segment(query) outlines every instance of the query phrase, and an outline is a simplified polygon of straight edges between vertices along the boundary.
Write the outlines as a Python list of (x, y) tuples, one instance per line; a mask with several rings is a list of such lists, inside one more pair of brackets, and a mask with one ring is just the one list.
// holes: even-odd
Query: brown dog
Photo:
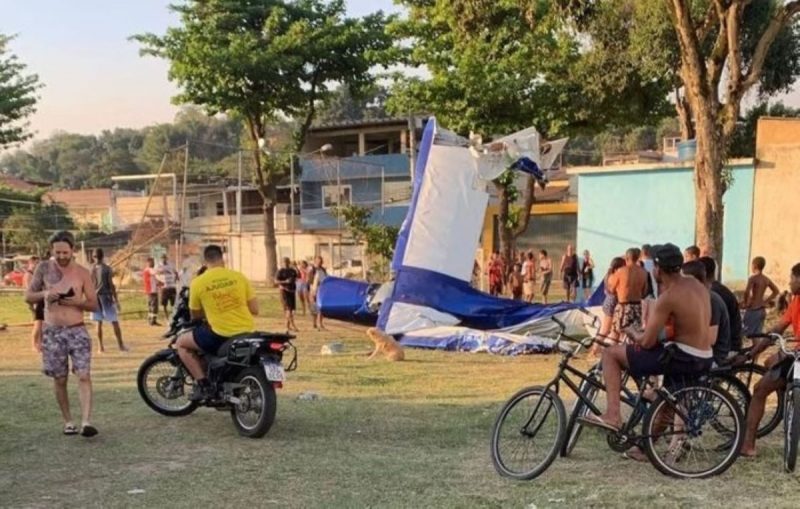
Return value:
[(370, 328), (366, 331), (368, 336), (375, 344), (375, 350), (369, 355), (368, 359), (375, 359), (379, 354), (383, 354), (389, 361), (400, 361), (404, 360), (404, 351), (397, 341), (392, 337), (375, 328)]

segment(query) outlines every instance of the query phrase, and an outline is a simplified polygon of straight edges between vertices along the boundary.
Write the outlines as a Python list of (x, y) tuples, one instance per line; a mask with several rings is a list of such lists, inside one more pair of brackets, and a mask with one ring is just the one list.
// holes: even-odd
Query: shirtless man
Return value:
[[(60, 231), (50, 238), (50, 249), (53, 259), (44, 261), (37, 266), (26, 294), (26, 302), (33, 304), (44, 301), (45, 307), (43, 332), (41, 342), (44, 374), (53, 378), (55, 395), (64, 421), (63, 434), (68, 435), (80, 434), (86, 437), (93, 437), (99, 432), (90, 423), (92, 404), (92, 388), (90, 375), (91, 349), (92, 340), (84, 324), (84, 312), (97, 310), (97, 299), (90, 272), (73, 260), (74, 238), (70, 232)], [(72, 422), (67, 390), (68, 372), (68, 356), (72, 361), (72, 371), (78, 376), (80, 402), (82, 418), (80, 431)]]
[(607, 391), (607, 408), (605, 414), (598, 416), (591, 414), (583, 418), (583, 422), (617, 432), (621, 425), (620, 406), (620, 394), (622, 370), (627, 370), (633, 377), (641, 377), (664, 374), (665, 369), (660, 360), (666, 347), (658, 342), (658, 335), (666, 328), (668, 339), (677, 346), (669, 366), (671, 374), (688, 374), (705, 371), (711, 367), (713, 360), (712, 348), (713, 338), (709, 325), (711, 318), (709, 291), (695, 279), (682, 276), (680, 272), (683, 261), (681, 250), (672, 244), (653, 247), (653, 256), (655, 265), (654, 274), (660, 286), (660, 293), (643, 331), (631, 327), (625, 331), (633, 340), (633, 344), (611, 346), (605, 349), (602, 358), (602, 368)]
[[(785, 389), (787, 376), (793, 367), (791, 357), (786, 357), (781, 351), (770, 356), (764, 365), (770, 369), (756, 384), (748, 410), (744, 441), (741, 450), (741, 455), (751, 457), (756, 455), (755, 443), (758, 426), (763, 416), (767, 397), (773, 392)], [(770, 333), (783, 334), (787, 328), (792, 327), (795, 338), (800, 337), (800, 262), (792, 267), (790, 277), (791, 303), (780, 320), (772, 329)], [(762, 340), (755, 344), (752, 353), (755, 357), (772, 344), (767, 340)]]
[(641, 327), (642, 321), (642, 302), (648, 291), (648, 273), (638, 265), (638, 255), (636, 249), (632, 248), (627, 250), (625, 258), (626, 265), (609, 276), (607, 292), (616, 296), (617, 302), (613, 313), (612, 326), (612, 337), (620, 338), (623, 330), (631, 326)]
[[(748, 280), (746, 288), (742, 307), (745, 311), (743, 319), (743, 327), (745, 334), (759, 334), (763, 332), (763, 325), (766, 318), (766, 307), (773, 305), (775, 298), (780, 292), (777, 286), (766, 276), (763, 273), (766, 263), (764, 257), (757, 257), (753, 259), (751, 267), (753, 275)], [(767, 289), (771, 291), (770, 297), (764, 299)]]

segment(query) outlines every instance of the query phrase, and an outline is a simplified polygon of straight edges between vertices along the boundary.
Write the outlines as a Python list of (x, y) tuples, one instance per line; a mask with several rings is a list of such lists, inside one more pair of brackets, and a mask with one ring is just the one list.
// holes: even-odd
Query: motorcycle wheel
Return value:
[(186, 381), (189, 376), (183, 365), (175, 360), (173, 352), (158, 352), (145, 360), (138, 370), (137, 383), (139, 394), (148, 406), (160, 414), (172, 417), (186, 416), (198, 409), (198, 403), (189, 400), (186, 388)]
[(231, 411), (232, 420), (240, 435), (251, 438), (260, 438), (268, 432), (275, 420), (277, 401), (274, 387), (266, 378), (263, 368), (254, 366), (242, 370), (236, 377), (234, 382), (243, 386), (234, 391), (234, 396), (239, 399), (239, 403), (232, 406)]

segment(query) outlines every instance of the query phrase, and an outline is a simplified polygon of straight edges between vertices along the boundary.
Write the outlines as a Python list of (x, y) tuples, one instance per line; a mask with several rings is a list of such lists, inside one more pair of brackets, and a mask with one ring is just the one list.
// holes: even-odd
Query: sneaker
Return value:
[(198, 402), (213, 398), (214, 394), (213, 388), (209, 382), (202, 384), (194, 383), (192, 391), (189, 396), (189, 400), (194, 402)]

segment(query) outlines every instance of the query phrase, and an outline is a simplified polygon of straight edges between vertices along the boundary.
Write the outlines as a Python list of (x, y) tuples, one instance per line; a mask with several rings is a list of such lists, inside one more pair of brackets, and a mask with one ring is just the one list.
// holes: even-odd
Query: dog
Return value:
[(368, 336), (375, 344), (375, 350), (369, 355), (368, 359), (373, 359), (382, 354), (390, 361), (400, 361), (404, 360), (404, 351), (397, 341), (392, 337), (375, 328), (370, 328), (366, 331)]

